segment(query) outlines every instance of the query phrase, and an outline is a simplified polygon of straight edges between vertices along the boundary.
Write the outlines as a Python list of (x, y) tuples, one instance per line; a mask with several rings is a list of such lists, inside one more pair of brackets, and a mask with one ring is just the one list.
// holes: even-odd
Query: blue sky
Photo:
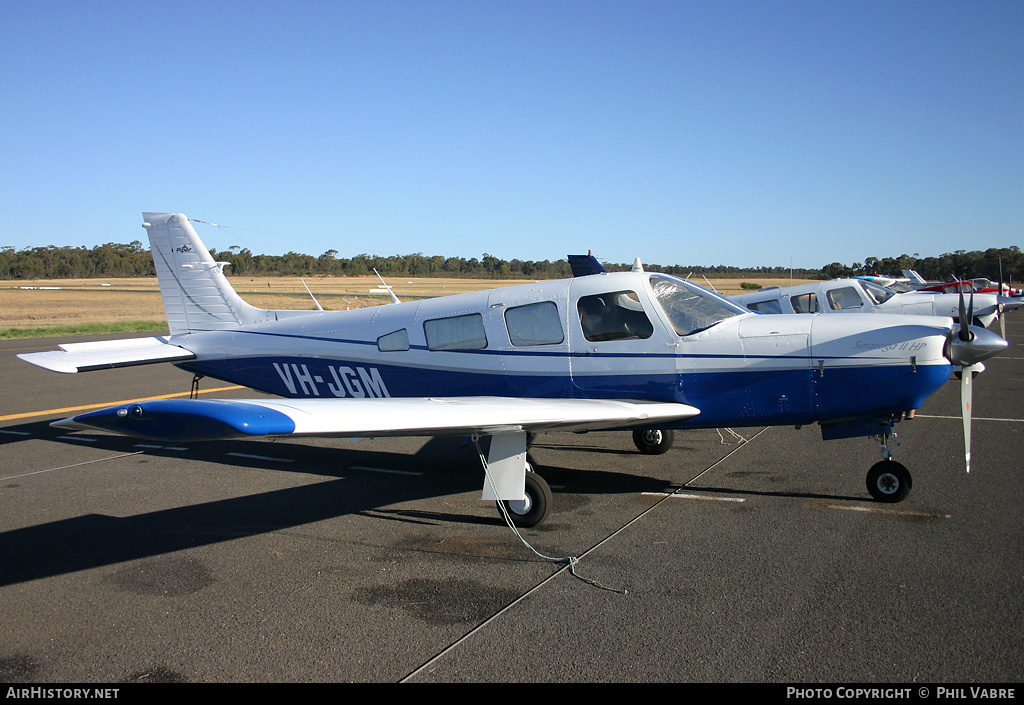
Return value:
[(1024, 243), (1024, 2), (1007, 1), (737, 0), (670, 1), (440, 0), (131, 2), (6, 0), (0, 4), (0, 106), (0, 189), (3, 205), (0, 245), (23, 247), (144, 241), (141, 211), (173, 211), (229, 228), (196, 227), (210, 247), (239, 245), (260, 253), (412, 254), (552, 260), (589, 249), (604, 261), (710, 265), (815, 267), (907, 253), (926, 256)]

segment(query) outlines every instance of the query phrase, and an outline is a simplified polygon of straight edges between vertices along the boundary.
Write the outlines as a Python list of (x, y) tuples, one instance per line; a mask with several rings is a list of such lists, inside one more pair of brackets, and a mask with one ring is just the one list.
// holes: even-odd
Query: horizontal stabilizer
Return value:
[(176, 345), (168, 343), (165, 337), (150, 337), (79, 343), (61, 344), (60, 350), (18, 354), (20, 359), (48, 370), (64, 373), (70, 373), (171, 361), (189, 360), (196, 358), (193, 353)]
[(489, 434), (513, 431), (578, 431), (656, 426), (696, 416), (700, 410), (684, 404), (622, 400), (582, 399), (534, 399), (491, 397), (452, 397), (446, 398), (282, 399), (153, 400), (99, 410), (53, 423), (62, 428), (97, 428), (126, 435), (157, 440), (208, 440), (257, 435), (316, 435), (360, 437), (419, 436), (478, 433)]

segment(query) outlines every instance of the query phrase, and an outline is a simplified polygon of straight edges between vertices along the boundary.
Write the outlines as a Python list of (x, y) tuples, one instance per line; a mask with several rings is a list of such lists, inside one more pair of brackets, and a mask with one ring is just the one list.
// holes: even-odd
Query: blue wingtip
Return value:
[(294, 421), (284, 414), (268, 408), (239, 401), (215, 400), (154, 400), (111, 407), (76, 416), (69, 420), (71, 425), (92, 427), (125, 435), (153, 440), (178, 441), (215, 440), (245, 436), (278, 435), (293, 433), (295, 429)]

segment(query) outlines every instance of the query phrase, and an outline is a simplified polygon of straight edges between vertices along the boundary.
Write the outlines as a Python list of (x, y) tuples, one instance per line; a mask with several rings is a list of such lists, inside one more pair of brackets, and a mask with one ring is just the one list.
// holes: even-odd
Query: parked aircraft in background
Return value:
[[(950, 317), (756, 315), (732, 301), (678, 278), (644, 271), (638, 260), (631, 272), (605, 273), (592, 257), (574, 278), (345, 311), (258, 309), (240, 299), (184, 214), (143, 213), (169, 325), (169, 336), (62, 345), (60, 350), (18, 356), (51, 371), (72, 372), (166, 361), (190, 372), (257, 389), (283, 398), (156, 400), (119, 405), (56, 422), (62, 428), (97, 428), (144, 438), (179, 441), (262, 436), (313, 435), (360, 437), (468, 435), (478, 444), (485, 473), (483, 499), (496, 501), (507, 520), (527, 527), (542, 521), (552, 503), (551, 491), (527, 457), (528, 437), (542, 431), (628, 429), (641, 452), (665, 452), (676, 429), (819, 424), (824, 439), (874, 435), (882, 441), (884, 458), (867, 473), (870, 495), (882, 501), (900, 501), (911, 488), (910, 472), (890, 456), (896, 427), (948, 380), (953, 365), (972, 366), (1002, 350), (1007, 342), (978, 327), (955, 330)], [(970, 469), (970, 375), (963, 375), (965, 456)], [(486, 457), (478, 441), (491, 437)]]
[(914, 270), (904, 270), (903, 274), (907, 279), (907, 285), (911, 290), (938, 293), (975, 293), (998, 294), (1005, 296), (1019, 297), (1024, 295), (1024, 290), (1012, 287), (1012, 282), (1008, 284), (1002, 281), (1002, 269), (1000, 264), (1000, 279), (996, 283), (987, 278), (976, 278), (968, 280), (956, 280), (948, 282), (929, 282), (925, 280)]
[[(899, 292), (862, 279), (839, 279), (811, 283), (789, 287), (767, 287), (755, 292), (731, 296), (731, 300), (753, 311), (764, 313), (798, 313), (865, 312), (938, 316), (949, 316), (959, 323), (961, 306), (961, 293), (942, 294), (929, 292)], [(971, 323), (987, 327), (1000, 318), (1004, 311), (1024, 306), (1024, 300), (993, 294), (973, 294), (973, 312)]]
[(907, 284), (910, 280), (905, 277), (889, 277), (876, 274), (872, 275), (859, 275), (852, 278), (868, 281), (884, 287), (893, 287), (898, 284)]
[(915, 290), (924, 293), (957, 293), (962, 292), (966, 294), (973, 293), (997, 294), (1001, 292), (1003, 296), (1021, 297), (1021, 289), (1012, 289), (1009, 285), (993, 282), (986, 278), (976, 278), (969, 280), (960, 280), (923, 286)]

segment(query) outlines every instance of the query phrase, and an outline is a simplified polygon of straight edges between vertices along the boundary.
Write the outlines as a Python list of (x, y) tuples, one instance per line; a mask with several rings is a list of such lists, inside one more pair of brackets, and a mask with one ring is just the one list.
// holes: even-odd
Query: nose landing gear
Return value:
[[(877, 501), (887, 503), (897, 503), (906, 498), (912, 487), (912, 476), (906, 467), (891, 458), (900, 445), (895, 433), (875, 437), (882, 451), (883, 459), (870, 468), (867, 474), (866, 484), (869, 494)], [(895, 442), (895, 447), (890, 450), (888, 443), (890, 439)]]
[(906, 467), (894, 460), (884, 460), (875, 464), (868, 472), (866, 482), (868, 491), (876, 501), (888, 503), (896, 503), (901, 501), (909, 494), (912, 484), (912, 478)]

